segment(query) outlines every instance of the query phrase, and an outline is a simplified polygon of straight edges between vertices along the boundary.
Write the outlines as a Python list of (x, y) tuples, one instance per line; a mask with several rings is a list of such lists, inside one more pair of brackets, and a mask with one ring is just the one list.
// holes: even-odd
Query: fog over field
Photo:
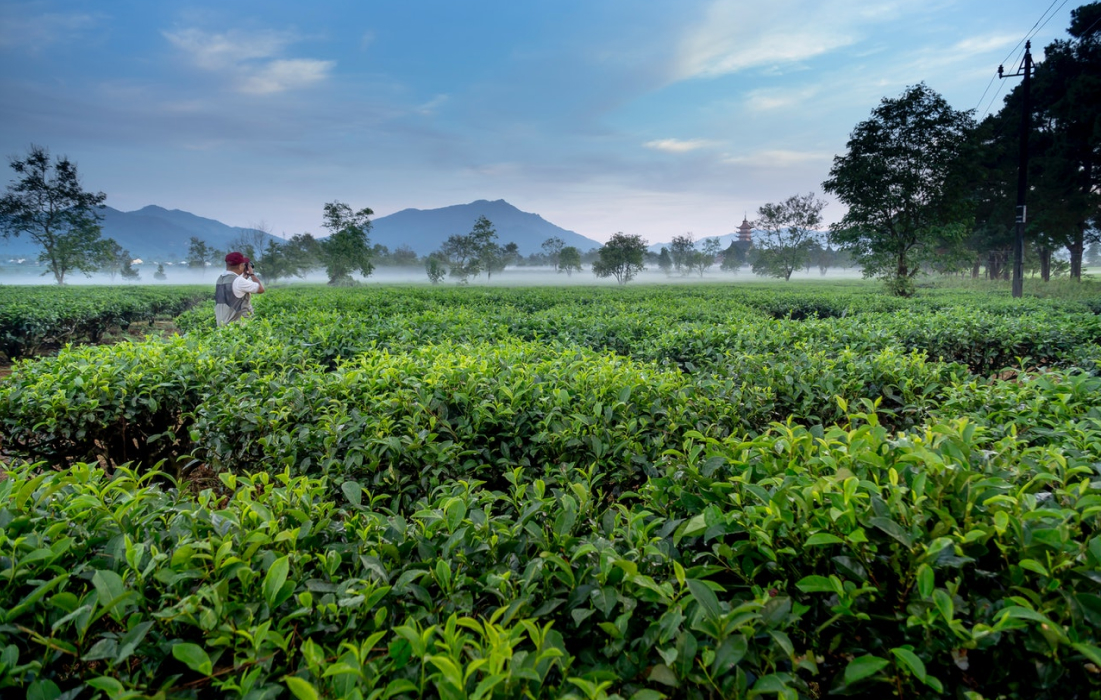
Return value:
[[(598, 278), (589, 269), (569, 275), (555, 272), (553, 267), (510, 267), (488, 279), (481, 274), (465, 286), (617, 286), (614, 278)], [(220, 272), (210, 269), (199, 271), (183, 267), (165, 269), (166, 280), (154, 280), (155, 267), (135, 266), (141, 277), (136, 281), (123, 280), (119, 275), (111, 276), (101, 273), (86, 276), (77, 271), (66, 276), (66, 286), (96, 285), (123, 287), (141, 285), (210, 285), (212, 289)], [(783, 280), (755, 275), (747, 267), (734, 274), (715, 269), (701, 276), (695, 273), (666, 275), (654, 266), (643, 271), (628, 284), (667, 284), (772, 282), (782, 284)], [(411, 284), (431, 286), (423, 268), (404, 268), (387, 267), (375, 269), (369, 278), (355, 277), (363, 285), (382, 284)], [(0, 268), (0, 285), (54, 285), (52, 274), (42, 275), (39, 268)], [(791, 281), (862, 279), (859, 268), (831, 269), (823, 276), (817, 269), (795, 271)], [(271, 289), (300, 284), (324, 284), (328, 280), (323, 270), (310, 272), (305, 278), (282, 278), (271, 283)], [(462, 286), (446, 277), (439, 287), (453, 287)]]

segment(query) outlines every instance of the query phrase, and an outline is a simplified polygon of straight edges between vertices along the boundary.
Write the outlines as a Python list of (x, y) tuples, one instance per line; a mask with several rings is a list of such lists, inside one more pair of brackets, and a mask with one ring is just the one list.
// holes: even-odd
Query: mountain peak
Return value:
[(526, 255), (540, 251), (542, 243), (549, 238), (556, 237), (584, 251), (600, 246), (599, 242), (550, 223), (537, 214), (525, 212), (503, 199), (493, 200), (478, 199), (473, 202), (426, 210), (407, 209), (373, 220), (371, 235), (372, 241), (392, 249), (403, 246), (411, 247), (418, 255), (425, 255), (440, 249), (449, 236), (469, 233), (478, 218), (484, 216), (492, 221), (500, 244), (516, 243), (521, 253)]

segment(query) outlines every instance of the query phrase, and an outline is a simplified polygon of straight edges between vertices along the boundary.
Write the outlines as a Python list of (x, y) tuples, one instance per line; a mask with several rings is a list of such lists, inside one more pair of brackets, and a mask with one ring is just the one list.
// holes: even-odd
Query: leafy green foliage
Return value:
[(0, 689), (39, 697), (156, 695), (165, 697), (724, 698), (979, 694), (1007, 698), (1087, 698), (1101, 691), (1101, 577), (1101, 415), (1097, 316), (1081, 301), (989, 299), (938, 290), (915, 302), (865, 294), (698, 287), (566, 290), (301, 288), (264, 296), (247, 326), (218, 329), (196, 322), (184, 337), (103, 347), (69, 347), (53, 358), (19, 364), (0, 386), (0, 427), (13, 462), (0, 488)]
[(133, 323), (150, 321), (157, 317), (174, 317), (211, 295), (209, 289), (194, 287), (143, 287), (123, 290), (107, 288), (79, 288), (10, 287), (0, 287), (0, 353), (12, 360), (35, 354), (43, 345), (86, 342), (97, 343), (109, 328), (116, 327), (124, 331)]
[(75, 165), (66, 157), (58, 157), (51, 163), (49, 150), (32, 144), (26, 158), (12, 158), (9, 164), (19, 178), (10, 183), (0, 201), (0, 234), (5, 238), (26, 234), (43, 249), (38, 256), (59, 285), (64, 283), (66, 274), (74, 270), (89, 272), (97, 269), (102, 244), (98, 210), (106, 198), (106, 194), (83, 191)]
[(624, 285), (636, 276), (638, 272), (644, 269), (644, 259), (646, 248), (646, 241), (637, 235), (631, 235), (620, 232), (613, 235), (600, 250), (598, 259), (592, 263), (593, 273), (598, 277), (614, 277), (620, 285)]
[[(789, 280), (794, 271), (808, 265), (813, 251), (818, 244), (816, 231), (822, 221), (821, 213), (826, 204), (823, 200), (818, 200), (812, 192), (805, 195), (794, 195), (779, 203), (767, 203), (759, 208), (758, 213), (760, 217), (754, 224), (758, 231), (758, 241), (752, 265), (754, 273)], [(731, 243), (734, 252), (739, 250)]]
[(831, 226), (830, 239), (852, 254), (867, 275), (883, 278), (896, 296), (911, 296), (914, 291), (914, 277), (925, 266), (965, 236), (974, 216), (971, 192), (966, 186), (967, 145), (974, 123), (970, 113), (955, 111), (940, 95), (922, 83), (908, 88), (897, 99), (884, 98), (868, 119), (858, 124), (849, 139), (845, 156), (837, 156), (822, 189), (837, 196), (848, 209), (841, 221)]
[(365, 277), (370, 276), (374, 268), (371, 259), (369, 235), (371, 223), (369, 218), (374, 212), (368, 207), (354, 212), (349, 205), (338, 201), (326, 203), (324, 210), (324, 227), (330, 231), (330, 235), (317, 243), (329, 280), (329, 284), (335, 286), (346, 286), (354, 283), (351, 273), (358, 271)]

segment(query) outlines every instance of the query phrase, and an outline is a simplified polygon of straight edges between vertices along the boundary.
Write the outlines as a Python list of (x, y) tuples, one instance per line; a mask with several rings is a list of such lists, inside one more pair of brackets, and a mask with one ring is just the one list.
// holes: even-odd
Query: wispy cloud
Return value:
[(194, 65), (204, 70), (229, 75), (238, 91), (249, 94), (269, 94), (307, 87), (325, 80), (336, 65), (335, 61), (304, 58), (295, 59), (281, 57), (287, 47), (300, 39), (291, 32), (266, 31), (249, 33), (232, 30), (224, 33), (212, 33), (193, 28), (173, 32), (163, 32), (164, 36), (187, 56)]
[(748, 3), (741, 0), (714, 0), (699, 23), (682, 38), (676, 69), (676, 78), (713, 77), (753, 68), (765, 68), (798, 63), (856, 43), (865, 35), (869, 26), (886, 20), (895, 15), (900, 2), (856, 3), (846, 0), (775, 0), (769, 3)]
[(63, 42), (70, 41), (95, 29), (100, 22), (96, 15), (82, 12), (64, 13), (49, 12), (45, 13), (35, 12), (35, 5), (16, 3), (0, 4), (0, 48), (26, 48), (36, 51)]
[(799, 151), (776, 149), (774, 150), (764, 150), (744, 155), (724, 157), (724, 162), (732, 164), (769, 168), (781, 168), (831, 160), (833, 155), (825, 152)]
[(275, 60), (257, 69), (243, 80), (240, 87), (242, 92), (253, 94), (266, 94), (307, 87), (324, 80), (335, 65), (335, 61), (327, 61), (311, 59), (292, 59), (288, 60)]
[(415, 111), (420, 114), (426, 116), (430, 116), (436, 113), (437, 109), (449, 100), (449, 95), (445, 94), (440, 94), (427, 102), (415, 108)]
[(749, 109), (753, 111), (767, 111), (797, 107), (805, 107), (808, 102), (820, 92), (815, 86), (801, 89), (788, 89), (770, 88), (755, 90), (748, 93), (746, 103)]
[(684, 153), (704, 148), (708, 148), (716, 144), (712, 141), (701, 139), (682, 140), (673, 138), (648, 141), (643, 144), (644, 147), (665, 152), (674, 153)]

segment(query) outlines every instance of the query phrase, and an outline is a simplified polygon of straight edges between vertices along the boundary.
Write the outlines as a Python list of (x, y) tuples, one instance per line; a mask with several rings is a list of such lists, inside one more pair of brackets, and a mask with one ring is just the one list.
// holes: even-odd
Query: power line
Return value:
[(1047, 23), (1051, 21), (1051, 18), (1054, 18), (1056, 13), (1063, 8), (1061, 7), (1066, 5), (1069, 0), (1063, 0), (1055, 10), (1055, 12), (1051, 13), (1044, 23), (1039, 25), (1035, 32), (1031, 32), (1031, 35), (1027, 36), (1029, 40), (1047, 26)]
[(1101, 21), (1101, 16), (1100, 16), (1085, 30), (1084, 30), (1078, 40), (1080, 43), (1088, 37), (1093, 28), (1097, 26)]
[[(991, 98), (990, 101), (979, 117), (977, 121), (980, 121), (987, 115), (1000, 94), (1005, 84), (1005, 83), (999, 81), (999, 88)], [(999, 77), (997, 71), (995, 74), (995, 78)], [(1023, 59), (1023, 51), (1022, 53), (1022, 61)]]
[[(1051, 3), (1025, 35), (1003, 60), (1000, 65), (1005, 65), (1024, 43), (1036, 35), (1062, 8), (1070, 0), (1052, 0)], [(976, 104), (976, 112), (982, 104), (984, 99), (997, 77), (996, 71)], [(991, 108), (1002, 88), (999, 88), (990, 103), (979, 118), (980, 121)], [(1058, 8), (1054, 6), (1059, 3)]]
[[(1017, 52), (1017, 51), (1025, 42), (1029, 40), (1030, 36), (1037, 28), (1059, 0), (1052, 0), (1051, 4), (1034, 24), (1026, 34), (1010, 52), (1002, 62), (1003, 66), (1007, 62), (1010, 57)], [(1064, 4), (1068, 0), (1063, 0)]]

